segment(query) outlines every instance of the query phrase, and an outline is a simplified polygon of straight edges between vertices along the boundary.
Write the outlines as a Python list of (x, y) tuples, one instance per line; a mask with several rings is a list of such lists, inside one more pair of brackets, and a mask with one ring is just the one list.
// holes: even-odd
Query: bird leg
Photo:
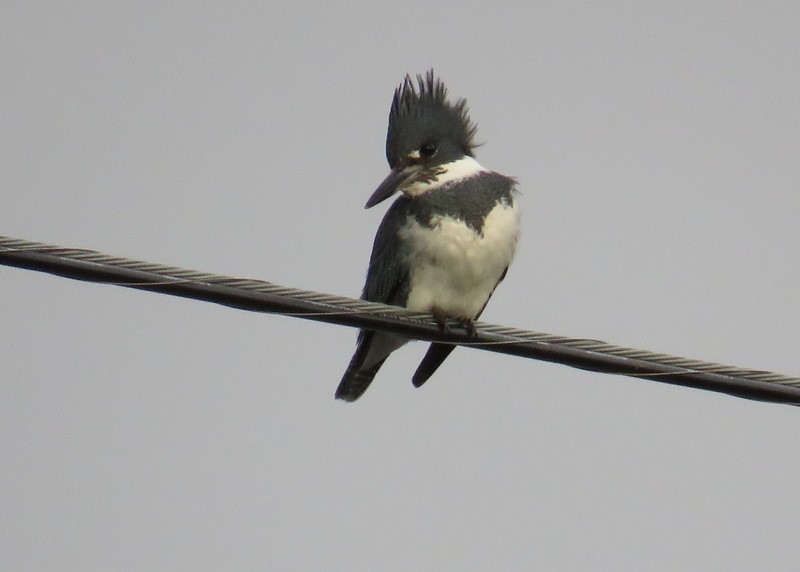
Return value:
[(474, 321), (473, 319), (465, 317), (460, 317), (455, 319), (460, 326), (465, 329), (469, 337), (477, 337), (477, 333)]
[(441, 311), (437, 308), (433, 308), (431, 312), (439, 328), (442, 337), (446, 337), (448, 330), (448, 317)]
[[(448, 322), (451, 318), (435, 307), (431, 312), (438, 326), (443, 337), (447, 335), (449, 331), (449, 326)], [(477, 333), (473, 319), (466, 317), (457, 317), (452, 318), (457, 324), (465, 329), (469, 337), (476, 337)]]

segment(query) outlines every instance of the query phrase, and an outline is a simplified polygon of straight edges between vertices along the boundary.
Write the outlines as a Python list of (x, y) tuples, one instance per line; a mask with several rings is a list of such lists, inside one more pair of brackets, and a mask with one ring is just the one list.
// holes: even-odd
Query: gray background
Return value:
[[(484, 316), (488, 321), (800, 375), (800, 265), (797, 252), (800, 171), (800, 10), (797, 3), (570, 3), (434, 5), (422, 2), (307, 4), (257, 7), (202, 5), (4, 2), (0, 8), (0, 233), (350, 296), (359, 294), (373, 238), (385, 206), (366, 211), (361, 206), (387, 172), (383, 149), (390, 95), (404, 75), (435, 67), (454, 95), (467, 97), (479, 129), (481, 163), (520, 180), (525, 226), (517, 260)], [(0, 399), (0, 569), (120, 569), (488, 569), (795, 569), (800, 563), (800, 410), (460, 348), (426, 386), (414, 391), (409, 379), (425, 348), (413, 343), (389, 360), (365, 398), (351, 406), (332, 399), (355, 343), (352, 330), (0, 267), (2, 381)]]

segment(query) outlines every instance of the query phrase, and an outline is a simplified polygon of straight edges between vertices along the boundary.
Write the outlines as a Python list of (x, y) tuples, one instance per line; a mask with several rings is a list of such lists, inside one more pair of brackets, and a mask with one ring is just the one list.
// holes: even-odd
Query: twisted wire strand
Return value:
[(800, 405), (800, 378), (772, 372), (740, 368), (722, 364), (613, 345), (599, 340), (561, 336), (480, 322), (475, 323), (477, 334), (474, 338), (457, 328), (443, 335), (432, 316), (397, 307), (318, 292), (291, 288), (260, 280), (237, 278), (114, 256), (91, 250), (70, 248), (0, 236), (0, 264), (41, 271), (76, 279), (146, 290), (212, 302), (247, 310), (273, 313), (364, 328), (396, 332), (409, 337), (461, 345), (559, 363), (586, 370), (623, 375), (721, 392), (746, 398)]

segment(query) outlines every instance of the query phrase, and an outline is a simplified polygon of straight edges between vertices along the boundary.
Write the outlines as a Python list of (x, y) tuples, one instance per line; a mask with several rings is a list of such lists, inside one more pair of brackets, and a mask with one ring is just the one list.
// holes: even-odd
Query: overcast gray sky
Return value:
[[(364, 211), (363, 204), (387, 172), (383, 146), (391, 93), (404, 76), (434, 67), (454, 95), (467, 97), (479, 130), (481, 164), (519, 179), (524, 230), (516, 262), (483, 316), (488, 321), (795, 375), (800, 374), (800, 159), (800, 4), (789, 2), (538, 3), (441, 5), (417, 2), (260, 5), (215, 4), (4, 2), (0, 8), (0, 234), (352, 296), (360, 291), (375, 230), (386, 206)], [(335, 402), (332, 395), (354, 347), (354, 330), (0, 267), (0, 384), (0, 569), (629, 569), (790, 570), (800, 566), (800, 409), (458, 348), (425, 387), (415, 391), (409, 380), (426, 347), (415, 343), (394, 354), (357, 404)]]

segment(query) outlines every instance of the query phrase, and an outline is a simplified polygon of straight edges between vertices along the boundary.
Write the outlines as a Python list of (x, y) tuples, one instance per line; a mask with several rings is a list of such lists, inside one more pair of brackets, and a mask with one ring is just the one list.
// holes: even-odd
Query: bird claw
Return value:
[[(449, 332), (449, 328), (448, 317), (440, 311), (434, 310), (432, 314), (439, 328), (441, 334), (444, 338)], [(468, 336), (471, 337), (476, 337), (477, 333), (473, 318), (457, 317), (454, 320), (457, 324), (465, 329)]]
[(447, 316), (438, 310), (434, 309), (432, 313), (433, 317), (436, 322), (442, 336), (444, 337), (448, 334), (449, 328), (447, 320)]
[(473, 319), (461, 317), (457, 319), (458, 324), (463, 327), (466, 331), (469, 337), (477, 337), (477, 333), (474, 321)]

